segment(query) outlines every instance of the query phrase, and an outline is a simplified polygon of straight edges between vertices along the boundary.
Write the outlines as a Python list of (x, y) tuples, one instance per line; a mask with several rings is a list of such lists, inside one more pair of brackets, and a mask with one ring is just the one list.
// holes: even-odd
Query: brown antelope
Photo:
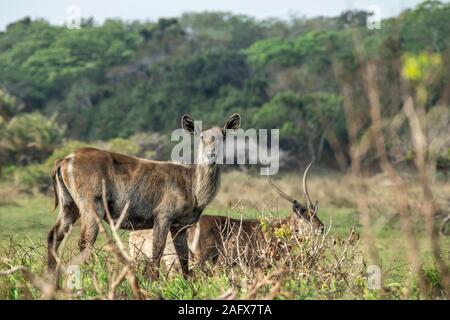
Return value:
[(82, 255), (88, 256), (98, 234), (98, 217), (105, 220), (105, 212), (102, 202), (103, 185), (105, 185), (108, 208), (114, 221), (118, 219), (124, 207), (128, 206), (127, 215), (119, 227), (130, 230), (153, 229), (152, 263), (155, 267), (159, 267), (169, 229), (174, 239), (174, 244), (184, 276), (188, 274), (188, 249), (186, 231), (186, 226), (196, 223), (204, 209), (213, 199), (218, 191), (220, 180), (220, 168), (217, 162), (216, 142), (225, 137), (227, 130), (235, 130), (240, 127), (241, 117), (235, 113), (227, 121), (224, 128), (214, 127), (203, 131), (196, 127), (192, 118), (185, 114), (181, 120), (182, 127), (192, 135), (200, 135), (197, 164), (186, 165), (169, 162), (152, 161), (92, 148), (83, 148), (63, 158), (56, 161), (53, 174), (53, 182), (55, 197), (55, 207), (60, 206), (57, 222), (48, 234), (48, 266), (50, 271), (55, 270), (57, 249), (71, 225), (81, 218), (81, 236), (78, 244)]
[[(188, 229), (188, 245), (192, 258), (201, 263), (206, 261), (210, 261), (216, 263), (221, 254), (226, 253), (231, 255), (232, 259), (240, 254), (239, 247), (246, 248), (245, 259), (248, 263), (252, 263), (256, 262), (257, 257), (252, 256), (252, 252), (251, 248), (257, 248), (257, 242), (263, 240), (263, 235), (261, 222), (256, 219), (235, 219), (223, 216), (204, 215), (199, 218), (198, 222)], [(285, 218), (275, 219), (270, 222), (270, 228), (279, 228), (283, 226), (288, 226), (294, 232), (300, 235), (311, 231), (322, 234), (325, 227), (317, 215), (318, 203), (313, 204), (310, 197), (307, 186), (307, 177), (312, 161), (306, 169), (303, 176), (303, 189), (306, 200), (306, 206), (286, 194), (269, 179), (269, 183), (274, 190), (282, 197), (292, 203), (293, 214)], [(130, 236), (130, 242), (132, 246), (135, 245), (142, 253), (146, 253), (146, 241), (151, 240), (151, 233), (142, 232), (138, 231)], [(170, 258), (173, 254), (166, 252), (167, 257), (167, 262), (173, 264), (174, 260)]]

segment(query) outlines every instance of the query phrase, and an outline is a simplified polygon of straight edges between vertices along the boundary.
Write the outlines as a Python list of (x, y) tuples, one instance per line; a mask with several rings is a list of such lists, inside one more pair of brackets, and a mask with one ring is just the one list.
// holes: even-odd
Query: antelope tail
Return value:
[(59, 203), (58, 190), (58, 186), (57, 188), (58, 180), (57, 182), (58, 177), (57, 177), (59, 169), (60, 169), (62, 162), (63, 159), (57, 159), (55, 162), (55, 163), (52, 175), (52, 182), (54, 194), (54, 205), (52, 210), (50, 211), (52, 212), (56, 209)]

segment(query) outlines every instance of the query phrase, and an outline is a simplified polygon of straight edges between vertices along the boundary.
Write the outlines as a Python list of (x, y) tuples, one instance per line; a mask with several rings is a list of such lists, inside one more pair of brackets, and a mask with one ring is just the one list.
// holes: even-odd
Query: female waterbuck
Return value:
[[(55, 208), (60, 205), (59, 215), (55, 225), (48, 234), (48, 265), (50, 272), (56, 268), (56, 254), (58, 247), (71, 225), (81, 217), (81, 234), (79, 245), (82, 256), (88, 256), (98, 234), (98, 218), (106, 220), (103, 205), (103, 191), (106, 195), (106, 201), (113, 220), (117, 221), (123, 209), (127, 207), (127, 215), (119, 227), (130, 230), (154, 229), (152, 258), (154, 267), (159, 267), (169, 229), (174, 239), (174, 244), (184, 276), (188, 274), (188, 250), (186, 232), (186, 226), (196, 223), (205, 207), (211, 202), (217, 193), (220, 181), (220, 169), (216, 158), (218, 154), (216, 141), (222, 141), (227, 131), (239, 129), (241, 120), (239, 114), (234, 114), (228, 120), (223, 128), (215, 127), (203, 131), (196, 127), (192, 118), (186, 114), (181, 118), (182, 127), (191, 134), (200, 135), (197, 164), (186, 165), (169, 162), (152, 161), (92, 148), (83, 148), (61, 159), (56, 161), (53, 174), (53, 182), (55, 197)], [(102, 190), (105, 184), (107, 190)]]

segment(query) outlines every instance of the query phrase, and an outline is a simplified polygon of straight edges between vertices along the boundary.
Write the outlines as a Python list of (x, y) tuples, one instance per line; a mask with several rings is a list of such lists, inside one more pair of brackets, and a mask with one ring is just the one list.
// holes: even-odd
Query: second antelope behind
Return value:
[[(257, 263), (256, 251), (251, 248), (258, 248), (264, 240), (264, 235), (260, 219), (235, 219), (225, 216), (205, 215), (200, 217), (199, 221), (187, 230), (188, 244), (191, 257), (197, 262), (202, 263), (208, 261), (215, 263), (226, 254), (228, 260), (234, 261), (239, 256), (245, 255), (245, 261), (250, 264)], [(271, 228), (289, 227), (296, 236), (301, 236), (308, 233), (323, 234), (324, 230), (324, 225), (317, 215), (318, 203), (313, 203), (309, 194), (307, 184), (307, 177), (312, 161), (307, 167), (303, 176), (303, 189), (306, 205), (287, 195), (269, 179), (269, 183), (275, 192), (292, 204), (292, 214), (284, 218), (274, 219), (269, 222)], [(135, 257), (144, 254), (149, 256), (151, 252), (152, 234), (151, 230), (131, 232), (130, 241), (132, 253)], [(166, 266), (170, 268), (175, 262), (176, 253), (169, 239), (164, 256)]]

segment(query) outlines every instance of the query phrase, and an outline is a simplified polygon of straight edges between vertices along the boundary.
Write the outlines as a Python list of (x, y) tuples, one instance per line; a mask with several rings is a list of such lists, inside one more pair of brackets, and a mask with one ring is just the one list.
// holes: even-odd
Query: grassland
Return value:
[[(414, 216), (415, 230), (419, 245), (424, 274), (432, 285), (429, 292), (420, 292), (408, 259), (409, 247), (401, 228), (401, 221), (393, 203), (395, 198), (394, 186), (382, 175), (367, 178), (367, 191), (365, 195), (369, 200), (370, 216), (375, 247), (380, 257), (383, 285), (383, 290), (368, 290), (365, 269), (370, 262), (365, 241), (365, 230), (361, 227), (357, 198), (360, 194), (349, 177), (328, 171), (316, 170), (310, 179), (310, 191), (313, 197), (319, 201), (319, 216), (329, 230), (326, 243), (334, 245), (322, 248), (322, 260), (310, 266), (318, 270), (302, 269), (297, 260), (288, 267), (285, 275), (276, 274), (278, 268), (285, 268), (275, 261), (273, 266), (259, 272), (250, 272), (241, 266), (222, 268), (218, 267), (205, 269), (194, 267), (192, 276), (188, 281), (179, 276), (170, 276), (163, 274), (159, 281), (151, 282), (139, 271), (137, 275), (141, 289), (147, 298), (182, 299), (208, 299), (228, 296), (234, 298), (327, 299), (333, 298), (364, 299), (382, 298), (407, 299), (444, 297), (440, 276), (432, 256), (422, 217), (419, 211), (421, 198), (419, 186), (413, 187), (415, 177), (405, 177), (411, 181), (410, 198), (416, 199), (418, 211)], [(6, 270), (16, 265), (22, 265), (41, 277), (45, 277), (45, 239), (56, 218), (56, 213), (51, 213), (52, 199), (49, 195), (22, 193), (3, 184), (0, 202), (0, 270)], [(207, 209), (205, 214), (220, 214), (238, 217), (284, 216), (290, 213), (290, 205), (271, 191), (264, 178), (233, 171), (224, 174), (219, 195)], [(79, 298), (84, 299), (107, 298), (113, 277), (118, 273), (120, 263), (114, 260), (110, 252), (104, 250), (105, 238), (101, 237), (96, 245), (98, 250), (94, 257), (82, 267), (83, 279), (83, 290), (75, 295), (57, 294), (56, 298)], [(32, 285), (25, 275), (19, 272), (0, 277), (0, 299), (35, 299), (41, 297), (41, 292)], [(287, 193), (302, 201), (300, 173), (283, 173), (275, 181)], [(448, 205), (450, 185), (447, 181), (436, 181), (433, 186), (438, 201), (444, 208)], [(346, 239), (353, 227), (361, 237), (352, 254), (342, 254), (344, 244), (335, 239)], [(66, 260), (77, 253), (76, 244), (79, 226), (75, 226), (62, 258)], [(123, 281), (117, 288), (114, 298), (133, 298), (131, 287), (127, 281)], [(444, 261), (450, 267), (450, 238), (440, 237), (440, 244)], [(327, 273), (337, 275), (335, 262), (336, 254), (343, 258), (339, 269), (342, 274), (334, 279), (322, 275)], [(127, 233), (122, 232), (122, 238), (126, 243)], [(255, 293), (255, 285), (263, 283)], [(91, 277), (95, 273), (98, 279)]]

